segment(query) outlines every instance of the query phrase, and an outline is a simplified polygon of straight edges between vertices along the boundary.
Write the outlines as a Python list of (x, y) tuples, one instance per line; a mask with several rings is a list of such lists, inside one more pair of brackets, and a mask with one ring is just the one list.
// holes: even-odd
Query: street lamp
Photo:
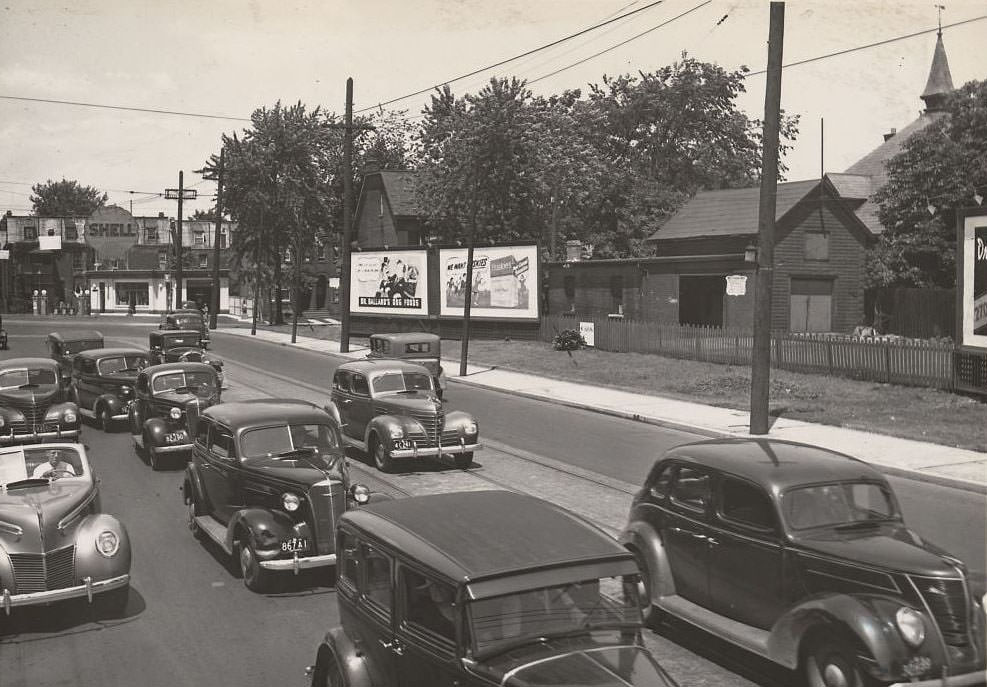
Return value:
[(758, 247), (756, 243), (752, 243), (745, 247), (744, 255), (744, 259), (745, 263), (749, 263), (756, 264), (758, 260)]

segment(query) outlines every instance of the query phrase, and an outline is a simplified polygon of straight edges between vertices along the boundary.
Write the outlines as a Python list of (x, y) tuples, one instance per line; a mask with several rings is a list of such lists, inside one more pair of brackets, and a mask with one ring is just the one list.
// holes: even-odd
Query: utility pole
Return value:
[(181, 308), (182, 304), (181, 296), (182, 292), (183, 269), (182, 252), (182, 211), (184, 199), (194, 199), (198, 196), (196, 189), (185, 189), (183, 183), (183, 171), (179, 171), (179, 187), (175, 189), (166, 189), (165, 195), (166, 199), (178, 199), (178, 213), (177, 224), (173, 242), (176, 258), (176, 284), (174, 300), (175, 309)]
[(773, 259), (776, 210), (778, 155), (785, 2), (770, 2), (769, 46), (763, 134), (762, 173), (759, 204), (758, 245), (755, 280), (754, 338), (752, 356), (750, 415), (750, 433), (756, 435), (767, 434), (769, 429), (770, 346), (771, 342), (771, 293), (773, 282)]
[(341, 313), (340, 352), (345, 353), (349, 352), (350, 322), (350, 305), (351, 253), (350, 246), (352, 239), (352, 163), (353, 141), (352, 115), (353, 105), (353, 80), (350, 76), (346, 83), (346, 91), (344, 128), (343, 182), (344, 187), (343, 210), (343, 231), (341, 256), (342, 268), (340, 277)]
[(301, 239), (298, 212), (298, 203), (296, 199), (291, 202), (292, 212), (292, 244), (291, 248), (293, 261), (294, 274), (292, 292), (292, 330), (291, 343), (296, 343), (298, 322), (300, 307), (300, 294), (302, 261), (301, 252)]
[(461, 346), (460, 365), (460, 376), (464, 377), (467, 373), (471, 317), (471, 305), (473, 293), (473, 269), (476, 226), (476, 220), (478, 209), (478, 202), (475, 190), (472, 202), (468, 240), (464, 311), (463, 329)]
[(224, 149), (221, 147), (217, 178), (216, 217), (213, 240), (212, 301), (210, 308), (210, 317), (209, 328), (215, 330), (217, 327), (219, 306), (220, 308), (220, 240), (223, 211), (222, 199), (224, 164)]

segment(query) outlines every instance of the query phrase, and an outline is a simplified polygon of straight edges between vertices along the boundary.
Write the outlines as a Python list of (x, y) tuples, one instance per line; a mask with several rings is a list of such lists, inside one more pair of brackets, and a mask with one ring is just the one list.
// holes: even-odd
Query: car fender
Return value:
[(656, 603), (661, 597), (677, 594), (667, 554), (660, 536), (650, 525), (639, 521), (632, 521), (622, 532), (619, 537), (619, 542), (628, 549), (636, 552), (643, 557), (650, 575), (649, 586), (652, 598), (652, 603)]
[[(100, 513), (86, 516), (75, 531), (75, 575), (79, 579), (89, 576), (95, 581), (128, 573), (131, 566), (131, 545), (126, 528), (115, 516)], [(97, 537), (105, 531), (111, 531), (118, 537), (119, 545), (117, 553), (109, 559), (97, 550)]]
[(120, 411), (126, 408), (127, 404), (123, 401), (116, 394), (106, 393), (99, 396), (94, 404), (94, 410), (102, 406), (104, 406), (108, 408), (111, 415), (120, 414)]
[[(8, 554), (4, 546), (0, 543), (0, 594), (5, 589), (11, 589), (13, 586), (13, 568)], [(0, 609), (1, 614), (3, 609)]]
[(410, 417), (391, 415), (380, 415), (373, 418), (367, 425), (365, 432), (365, 442), (369, 451), (370, 445), (370, 438), (374, 433), (390, 446), (393, 441), (390, 433), (390, 429), (395, 426), (400, 427), (404, 430), (405, 434), (412, 430), (424, 431), (421, 425), (417, 421)]
[[(340, 626), (329, 631), (320, 645), (317, 654), (315, 669), (317, 676), (320, 669), (324, 671), (330, 655), (335, 657), (336, 662), (344, 676), (343, 683), (351, 687), (371, 687), (384, 684), (378, 670), (374, 670), (367, 660), (365, 651), (360, 650), (357, 646), (357, 642), (348, 635)], [(314, 679), (312, 685), (317, 683)]]
[(389, 494), (382, 492), (371, 492), (369, 495), (368, 500), (366, 504), (359, 504), (364, 505), (376, 503), (393, 500), (393, 496)]
[(323, 404), (322, 409), (328, 414), (329, 414), (339, 427), (342, 428), (344, 424), (342, 420), (341, 414), (335, 402), (330, 399)]
[(198, 467), (194, 461), (191, 461), (186, 467), (182, 488), (183, 500), (190, 497), (194, 498), (200, 506), (205, 507), (207, 506), (206, 494)]
[[(906, 605), (901, 599), (878, 594), (854, 594), (828, 593), (812, 597), (790, 609), (776, 621), (771, 630), (768, 645), (768, 657), (790, 668), (797, 668), (804, 640), (817, 630), (822, 630), (827, 637), (844, 636), (855, 637), (886, 674), (891, 666), (899, 666), (916, 653), (903, 640), (894, 622), (896, 610)], [(944, 662), (935, 621), (927, 616), (924, 610), (916, 609), (923, 616), (927, 629), (927, 638), (920, 648), (921, 653), (933, 661), (933, 671)]]
[(232, 550), (236, 541), (236, 533), (238, 529), (245, 529), (258, 552), (270, 552), (274, 547), (278, 547), (283, 538), (291, 536), (295, 523), (287, 514), (261, 508), (245, 508), (234, 513), (229, 522), (226, 537), (226, 545)]
[(159, 417), (150, 417), (143, 424), (143, 435), (150, 438), (151, 442), (156, 445), (164, 444), (164, 435), (170, 431), (166, 421)]

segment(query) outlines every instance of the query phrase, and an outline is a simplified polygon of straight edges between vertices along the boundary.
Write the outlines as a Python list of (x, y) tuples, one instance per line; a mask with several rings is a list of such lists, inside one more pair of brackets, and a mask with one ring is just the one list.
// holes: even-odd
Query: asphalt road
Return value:
[[(66, 685), (223, 685), (302, 684), (302, 668), (311, 661), (318, 639), (337, 619), (333, 588), (326, 574), (313, 571), (293, 582), (285, 592), (265, 597), (246, 591), (219, 549), (196, 541), (185, 527), (179, 488), (181, 469), (153, 473), (134, 453), (128, 432), (106, 435), (88, 426), (83, 437), (102, 482), (104, 510), (118, 515), (128, 528), (133, 544), (133, 583), (130, 601), (122, 618), (99, 617), (83, 602), (30, 610), (0, 621), (0, 684), (5, 686)], [(620, 489), (636, 485), (664, 447), (696, 438), (684, 433), (453, 384), (448, 389), (449, 406), (470, 410), (480, 419), (481, 435), (492, 447), (476, 456), (482, 467), (473, 474), (428, 465), (393, 481), (408, 493), (501, 485), (543, 494), (583, 513), (611, 529), (620, 526), (629, 496)], [(214, 351), (227, 360), (228, 400), (266, 395), (291, 395), (316, 400), (328, 383), (335, 360), (324, 356), (233, 337), (216, 336)], [(783, 685), (791, 676), (699, 633), (677, 625), (649, 634), (648, 642), (672, 674), (684, 684), (720, 686)], [(976, 569), (983, 571), (985, 500), (968, 492), (905, 480), (894, 480), (907, 518), (919, 532), (965, 559)], [(51, 323), (8, 326), (12, 348), (1, 357), (42, 354), (41, 342)], [(98, 323), (111, 343), (145, 341), (147, 328)], [(353, 458), (356, 475), (376, 488), (374, 471), (361, 469), (359, 456)], [(586, 482), (580, 469), (602, 474), (612, 481)]]

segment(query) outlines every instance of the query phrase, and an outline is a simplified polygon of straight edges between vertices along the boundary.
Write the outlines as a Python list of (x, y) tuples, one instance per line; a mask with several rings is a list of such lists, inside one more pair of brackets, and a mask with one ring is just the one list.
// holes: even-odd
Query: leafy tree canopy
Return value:
[(888, 181), (875, 195), (875, 201), (880, 204), (879, 217), (885, 228), (868, 260), (868, 282), (870, 286), (954, 287), (955, 283), (956, 209), (975, 205), (974, 195), (987, 196), (987, 81), (972, 81), (952, 93), (947, 100), (946, 115), (935, 120), (907, 140), (900, 153), (887, 162)]
[(48, 180), (44, 183), (33, 184), (30, 198), (35, 215), (46, 217), (78, 217), (89, 216), (97, 209), (104, 206), (108, 199), (108, 195), (90, 186), (81, 186), (76, 180), (67, 180), (63, 178), (61, 181)]

